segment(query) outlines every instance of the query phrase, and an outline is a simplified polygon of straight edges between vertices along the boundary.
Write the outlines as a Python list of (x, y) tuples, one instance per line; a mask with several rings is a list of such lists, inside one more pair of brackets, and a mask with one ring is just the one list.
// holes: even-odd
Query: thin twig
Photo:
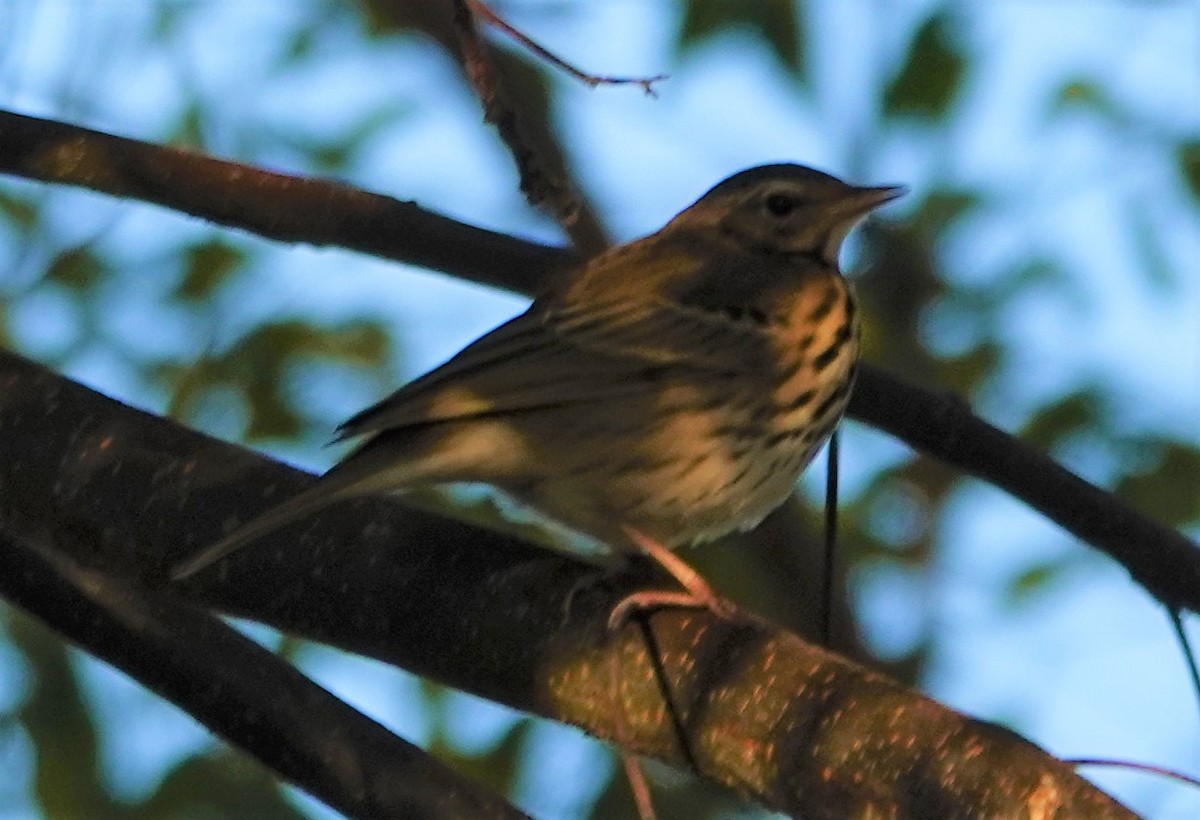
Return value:
[(635, 754), (620, 747), (619, 752), (626, 778), (630, 786), (638, 816), (640, 820), (656, 820), (657, 815), (654, 808), (646, 776)]
[(589, 247), (595, 240), (580, 219), (582, 200), (565, 176), (553, 173), (530, 140), (526, 138), (518, 121), (517, 110), (505, 97), (501, 78), (479, 34), (472, 9), (475, 4), (470, 0), (454, 0), (454, 22), (465, 73), (484, 110), (485, 120), (494, 126), (512, 156), (520, 179), (520, 189), (533, 207), (545, 207), (584, 253), (589, 254), (601, 251), (603, 247)]
[(481, 0), (467, 0), (468, 4), (477, 16), (504, 33), (535, 55), (592, 88), (602, 85), (638, 85), (648, 96), (657, 97), (657, 91), (653, 88), (654, 83), (665, 81), (670, 76), (664, 73), (643, 77), (624, 77), (600, 75), (584, 71), (550, 51), (533, 39), (514, 27)]
[(1092, 758), (1077, 758), (1075, 759), (1064, 759), (1064, 762), (1074, 766), (1097, 766), (1123, 768), (1158, 775), (1179, 781), (1200, 789), (1200, 779), (1188, 775), (1178, 771), (1150, 764), (1146, 764), (1127, 761)]
[(824, 558), (822, 572), (822, 582), (820, 624), (823, 645), (832, 650), (832, 615), (838, 516), (838, 477), (839, 432), (835, 429), (829, 439), (827, 450), (826, 493), (824, 511)]
[(1184, 628), (1180, 609), (1176, 607), (1167, 607), (1168, 616), (1180, 645), (1181, 652), (1188, 670), (1194, 693), (1200, 702), (1200, 668), (1198, 668), (1196, 657)]

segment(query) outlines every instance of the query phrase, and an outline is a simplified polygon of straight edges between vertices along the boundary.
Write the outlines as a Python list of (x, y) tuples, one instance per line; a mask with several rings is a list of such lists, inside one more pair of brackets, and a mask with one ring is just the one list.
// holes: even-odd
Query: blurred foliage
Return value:
[[(115, 251), (108, 242), (128, 204), (104, 202), (86, 229), (63, 223), (58, 192), (0, 180), (0, 341), (64, 370), (102, 355), (162, 411), (193, 425), (207, 425), (206, 406), (244, 420), (233, 434), (245, 439), (287, 441), (325, 438), (337, 418), (314, 415), (298, 399), (295, 382), (317, 365), (364, 373), (382, 385), (394, 378), (390, 332), (383, 318), (367, 312), (335, 320), (304, 313), (242, 317), (238, 295), (263, 284), (264, 266), (281, 258), (264, 244), (218, 230), (188, 231), (169, 249)], [(1006, 211), (1011, 224), (1023, 219), (1024, 198), (1013, 200), (985, 182), (942, 170), (902, 204), (861, 230), (864, 265), (856, 283), (865, 309), (867, 358), (917, 381), (975, 399), (1021, 367), (1005, 328), (1009, 311), (1030, 294), (1054, 292), (1087, 309), (1066, 255), (1023, 237), (1021, 252), (982, 278), (962, 274), (976, 259), (947, 259), (944, 238)], [(112, 797), (102, 775), (103, 743), (68, 652), (45, 631), (10, 612), (8, 640), (33, 673), (12, 722), (0, 723), (0, 747), (18, 731), (26, 732), (34, 751), (32, 790), (47, 817), (301, 817), (264, 772), (232, 752), (193, 757), (176, 766), (135, 806)], [(224, 99), (205, 91), (183, 56), (201, 7), (153, 3), (149, 25), (119, 48), (138, 60), (147, 55), (181, 64), (178, 104), (137, 136), (216, 152), (251, 162), (286, 163), (289, 171), (345, 175), (381, 134), (409, 124), (418, 104), (382, 96), (341, 125), (320, 122), (300, 133), (265, 119), (262, 130), (230, 136)], [(1173, 526), (1200, 522), (1200, 449), (1169, 430), (1130, 426), (1115, 386), (1096, 381), (1070, 385), (1014, 415), (1023, 438), (1054, 454), (1083, 441), (1110, 466), (1102, 479), (1127, 501)], [(864, 157), (917, 122), (937, 151), (951, 151), (968, 96), (992, 45), (971, 34), (962, 5), (936, 4), (911, 21), (880, 11), (874, 20), (898, 44), (895, 59), (870, 89), (874, 102), (856, 154)], [(904, 454), (877, 470), (842, 506), (840, 563), (846, 581), (859, 568), (924, 577), (936, 557), (940, 516), (962, 478), (938, 463)], [(416, 34), (439, 50), (453, 48), (444, 7), (435, 3), (365, 0), (357, 6), (313, 0), (303, 20), (274, 43), (255, 44), (270, 56), (267, 74), (282, 85), (318, 72), (329, 55), (345, 48), (385, 48)], [(1194, 203), (1200, 201), (1200, 141), (1160, 123), (1146, 124), (1145, 114), (1104, 75), (1073, 70), (1065, 77), (1046, 76), (1035, 105), (1043, 127), (1083, 115), (1131, 155), (1135, 147), (1160, 159)], [(812, 69), (821, 53), (844, 46), (815, 28), (819, 4), (696, 0), (678, 4), (672, 54), (735, 32), (774, 54), (793, 80), (810, 88), (826, 76)], [(534, 721), (516, 720), (487, 751), (463, 752), (443, 718), (450, 699), (432, 684), (423, 691), (434, 725), (429, 746), (469, 774), (508, 792), (539, 764), (527, 755)], [(784, 572), (776, 552), (706, 549), (688, 556), (732, 589), (757, 591), (768, 614), (793, 624), (804, 606), (790, 583), (811, 566), (806, 557)], [(1120, 226), (1132, 249), (1131, 279), (1143, 278), (1169, 294), (1182, 277), (1166, 249), (1171, 238), (1162, 207), (1148, 207), (1145, 192), (1123, 195)], [(552, 70), (503, 42), (500, 67), (536, 145), (555, 147), (558, 94)], [(698, 783), (659, 772), (653, 779), (662, 817), (754, 816), (752, 810)], [(1092, 558), (1080, 549), (1069, 558), (1033, 561), (1004, 582), (1006, 602), (1015, 607), (1049, 594)], [(887, 657), (890, 671), (916, 681), (939, 636), (926, 618), (911, 644)], [(130, 329), (112, 320), (115, 304), (132, 297), (175, 344), (146, 343), (143, 323)], [(623, 777), (616, 775), (591, 809), (593, 818), (629, 816), (631, 803)], [(63, 98), (86, 86), (88, 63), (63, 54)], [(513, 4), (524, 29), (537, 38), (537, 21), (572, 17), (561, 10)], [(52, 306), (70, 327), (31, 326), (25, 318), (32, 304)], [(464, 514), (485, 522), (499, 519), (496, 505), (469, 499)], [(419, 105), (434, 107), (461, 88), (428, 88)], [(89, 117), (64, 104), (62, 117), (105, 128)], [(819, 505), (810, 502), (807, 518), (815, 544)], [(567, 154), (585, 163), (585, 148), (571, 145)], [(857, 55), (874, 73), (879, 55)]]
[(964, 81), (968, 60), (960, 51), (952, 34), (952, 21), (948, 14), (937, 13), (920, 25), (912, 38), (907, 54), (897, 73), (884, 90), (882, 96), (883, 110), (886, 115), (914, 115), (931, 119), (945, 116)]
[(175, 766), (149, 798), (129, 810), (129, 816), (144, 820), (173, 820), (177, 818), (206, 816), (221, 820), (298, 820), (307, 816), (288, 802), (272, 774), (257, 763), (230, 749), (224, 749), (207, 755), (192, 757)]
[(686, 47), (716, 34), (740, 31), (760, 40), (773, 52), (789, 71), (798, 78), (803, 79), (805, 72), (801, 7), (789, 0), (755, 0), (748, 2), (741, 0), (694, 0), (684, 5), (680, 44)]
[(1182, 176), (1193, 197), (1200, 201), (1200, 141), (1186, 141), (1180, 143), (1177, 149), (1178, 162)]
[(23, 616), (8, 619), (8, 634), (35, 673), (18, 714), (20, 723), (30, 737), (37, 755), (34, 773), (34, 787), (38, 800), (50, 817), (58, 818), (113, 817), (117, 812), (117, 806), (103, 784), (98, 761), (98, 730), (85, 702), (66, 646), (39, 624)]
[(264, 323), (231, 344), (224, 352), (184, 365), (171, 364), (162, 366), (155, 371), (159, 379), (171, 388), (172, 398), (166, 413), (183, 421), (194, 418), (196, 408), (207, 395), (224, 387), (240, 391), (248, 409), (245, 436), (247, 440), (270, 438), (296, 438), (307, 432), (311, 422), (288, 389), (288, 372), (299, 362), (323, 359), (344, 365), (379, 367), (386, 361), (390, 343), (386, 332), (374, 321), (356, 321), (332, 327), (320, 327), (307, 320), (294, 319)]
[(259, 764), (230, 749), (185, 759), (170, 769), (147, 798), (133, 803), (118, 799), (111, 792), (100, 764), (101, 750), (100, 729), (83, 694), (78, 655), (66, 647), (58, 636), (22, 613), (10, 610), (6, 620), (7, 636), (35, 672), (14, 722), (0, 726), (0, 746), (17, 731), (24, 731), (36, 753), (33, 790), (46, 816), (58, 820), (171, 820), (209, 817), (224, 820), (287, 820), (306, 816), (289, 803), (272, 774)]

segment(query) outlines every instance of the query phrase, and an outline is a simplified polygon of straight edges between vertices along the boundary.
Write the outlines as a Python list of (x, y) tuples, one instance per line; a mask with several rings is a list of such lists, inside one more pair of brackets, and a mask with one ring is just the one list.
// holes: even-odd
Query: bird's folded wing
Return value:
[(705, 311), (667, 303), (650, 304), (644, 302), (561, 309), (533, 308), (480, 338), (443, 365), (417, 379), (339, 426), (337, 440), (403, 427), (601, 401), (613, 401), (617, 413), (621, 399), (656, 389), (671, 372), (692, 371), (713, 379), (726, 379), (743, 368), (766, 343), (763, 329), (737, 323)]

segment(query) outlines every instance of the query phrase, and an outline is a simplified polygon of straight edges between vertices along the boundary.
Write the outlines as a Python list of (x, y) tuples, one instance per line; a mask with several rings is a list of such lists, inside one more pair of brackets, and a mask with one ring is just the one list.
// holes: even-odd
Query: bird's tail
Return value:
[(319, 479), (315, 485), (239, 527), (223, 538), (173, 567), (169, 576), (176, 581), (189, 577), (258, 538), (342, 499), (358, 496), (390, 493), (403, 489), (449, 481), (488, 481), (490, 464), (495, 461), (496, 439), (485, 431), (459, 438), (453, 446), (442, 446), (446, 434), (443, 425), (422, 428), (390, 430), (371, 437)]
[(247, 522), (216, 542), (173, 566), (169, 575), (173, 581), (182, 580), (198, 572), (257, 539), (330, 504), (356, 493), (354, 485), (329, 486), (324, 480)]

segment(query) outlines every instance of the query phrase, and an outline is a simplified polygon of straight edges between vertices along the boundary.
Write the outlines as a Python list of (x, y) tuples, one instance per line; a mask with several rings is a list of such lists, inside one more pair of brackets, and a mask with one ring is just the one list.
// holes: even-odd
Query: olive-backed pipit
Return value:
[(796, 164), (757, 167), (729, 177), (652, 235), (608, 250), (558, 280), (522, 314), (475, 341), (450, 360), (347, 421), (338, 430), (338, 439), (361, 438), (363, 443), (312, 487), (244, 525), (175, 568), (174, 578), (190, 575), (264, 534), (340, 499), (454, 482), (483, 482), (619, 553), (646, 552), (679, 580), (687, 591), (641, 594), (629, 602), (640, 607), (665, 603), (721, 606), (704, 581), (669, 550), (751, 527), (786, 499), (798, 477), (840, 418), (852, 387), (859, 344), (858, 322), (852, 292), (838, 270), (838, 252), (846, 234), (868, 211), (901, 195), (902, 188), (851, 186), (823, 173)]

